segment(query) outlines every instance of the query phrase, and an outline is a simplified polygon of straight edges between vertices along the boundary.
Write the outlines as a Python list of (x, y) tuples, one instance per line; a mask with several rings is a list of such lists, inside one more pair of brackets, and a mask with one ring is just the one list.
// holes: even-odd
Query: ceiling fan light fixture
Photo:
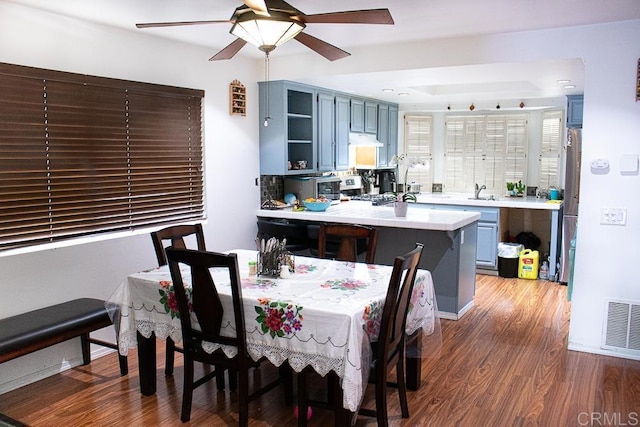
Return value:
[(270, 16), (259, 16), (252, 12), (246, 12), (239, 16), (229, 32), (234, 35), (257, 47), (262, 51), (269, 52), (293, 38), (305, 28), (305, 24), (292, 18), (288, 15), (283, 13), (270, 12)]

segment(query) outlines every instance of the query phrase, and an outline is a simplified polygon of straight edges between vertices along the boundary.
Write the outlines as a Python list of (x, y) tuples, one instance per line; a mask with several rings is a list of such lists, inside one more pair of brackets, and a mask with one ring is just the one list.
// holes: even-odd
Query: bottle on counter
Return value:
[(549, 266), (547, 261), (545, 259), (542, 264), (540, 268), (539, 274), (539, 278), (542, 280), (548, 280), (549, 278)]

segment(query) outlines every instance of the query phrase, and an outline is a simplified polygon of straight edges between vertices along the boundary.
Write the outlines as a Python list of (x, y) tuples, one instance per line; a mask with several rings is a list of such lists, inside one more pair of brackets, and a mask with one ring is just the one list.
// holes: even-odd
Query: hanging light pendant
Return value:
[(263, 16), (257, 15), (252, 11), (248, 11), (241, 14), (230, 30), (231, 34), (241, 38), (251, 44), (256, 46), (261, 50), (265, 52), (269, 52), (293, 38), (305, 28), (304, 23), (292, 18), (289, 14), (275, 11), (271, 11), (269, 16)]

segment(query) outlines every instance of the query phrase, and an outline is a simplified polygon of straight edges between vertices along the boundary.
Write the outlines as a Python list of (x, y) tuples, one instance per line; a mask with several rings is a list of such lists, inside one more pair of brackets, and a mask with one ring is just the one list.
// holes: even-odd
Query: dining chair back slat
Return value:
[[(206, 250), (203, 228), (201, 224), (186, 224), (182, 225), (170, 226), (160, 230), (151, 233), (151, 237), (155, 250), (158, 266), (162, 266), (167, 265), (167, 257), (165, 251), (166, 247), (172, 247), (186, 250), (187, 246), (185, 240), (191, 240), (195, 239), (195, 243), (198, 250)], [(169, 376), (173, 374), (175, 354), (176, 351), (182, 352), (182, 347), (177, 347), (169, 336), (166, 341), (165, 362), (165, 375)], [(218, 389), (224, 389), (224, 383), (218, 381)]]
[(167, 265), (167, 258), (165, 252), (165, 248), (169, 246), (180, 249), (187, 249), (185, 240), (192, 236), (196, 241), (196, 248), (202, 251), (206, 250), (203, 228), (201, 224), (194, 224), (192, 225), (181, 225), (171, 226), (151, 233), (151, 236), (159, 266)]
[[(287, 380), (286, 397), (292, 387), (290, 375), (283, 375), (268, 383), (257, 383), (261, 386), (249, 394), (249, 368), (257, 364), (249, 356), (247, 349), (241, 282), (236, 254), (226, 254), (185, 249), (167, 248), (166, 253), (179, 311), (183, 339), (184, 359), (184, 379), (181, 418), (183, 422), (189, 421), (191, 412), (193, 390), (213, 378), (220, 378), (227, 369), (230, 377), (237, 374), (238, 410), (238, 425), (247, 427), (249, 414), (248, 403)], [(230, 285), (235, 335), (231, 336), (222, 334), (224, 306), (218, 287), (211, 274), (212, 268), (223, 269), (227, 272)], [(194, 365), (195, 361), (215, 366), (214, 370), (194, 381)], [(204, 341), (209, 345), (231, 346), (236, 350), (221, 347), (209, 353), (203, 346)], [(191, 288), (186, 287), (182, 271), (188, 271), (191, 277)], [(198, 328), (192, 322), (192, 312), (198, 323)], [(180, 264), (186, 265), (189, 269), (181, 271)], [(191, 294), (189, 298), (188, 288)]]
[(405, 370), (405, 334), (407, 316), (415, 279), (423, 248), (423, 244), (417, 243), (413, 250), (402, 256), (396, 257), (384, 304), (378, 341), (372, 344), (373, 359), (369, 381), (375, 384), (376, 406), (375, 411), (361, 407), (359, 414), (376, 417), (379, 426), (388, 426), (388, 417), (386, 400), (387, 390), (387, 378), (393, 367), (396, 367), (397, 382), (402, 418), (408, 418), (409, 414), (406, 393)]
[(339, 242), (335, 259), (343, 261), (347, 261), (356, 262), (358, 257), (359, 241), (366, 241), (365, 262), (370, 264), (374, 263), (377, 244), (378, 232), (377, 228), (367, 226), (350, 224), (320, 224), (318, 239), (318, 258), (327, 258), (327, 250), (328, 242), (333, 238), (337, 238)]

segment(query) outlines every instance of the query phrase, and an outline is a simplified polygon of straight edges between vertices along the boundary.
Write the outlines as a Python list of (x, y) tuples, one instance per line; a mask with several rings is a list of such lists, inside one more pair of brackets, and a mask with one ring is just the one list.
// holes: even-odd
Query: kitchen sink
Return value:
[(473, 197), (469, 197), (468, 200), (474, 200), (491, 201), (496, 201), (497, 199), (493, 197), (481, 197), (477, 198)]

